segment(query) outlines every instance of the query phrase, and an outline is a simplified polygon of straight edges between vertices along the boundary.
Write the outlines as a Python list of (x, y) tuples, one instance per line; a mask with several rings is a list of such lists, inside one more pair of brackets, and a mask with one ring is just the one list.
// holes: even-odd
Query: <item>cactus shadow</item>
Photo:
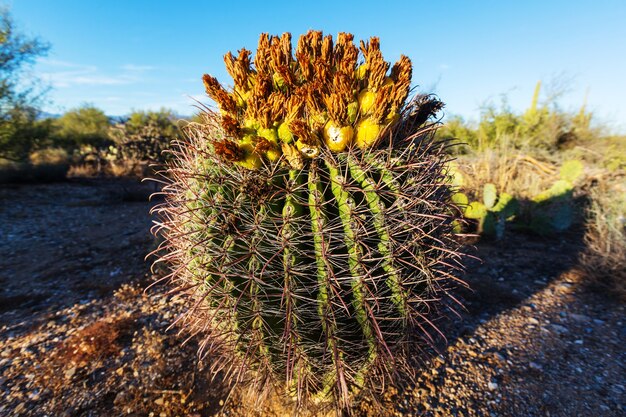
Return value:
[(562, 274), (577, 265), (579, 257), (584, 247), (584, 225), (578, 224), (566, 231), (542, 236), (522, 231), (508, 231), (504, 238), (499, 240), (485, 239), (475, 242), (474, 247), (468, 251), (481, 260), (472, 260), (468, 263), (464, 280), (468, 286), (459, 288), (452, 294), (464, 305), (463, 309), (453, 306), (454, 314), (447, 315), (449, 319), (441, 325), (441, 332), (447, 336), (447, 341), (441, 340), (430, 353), (436, 355), (444, 350), (447, 344), (453, 344), (456, 340), (472, 337), (480, 325), (509, 310), (526, 305), (534, 310), (530, 297), (546, 288)]

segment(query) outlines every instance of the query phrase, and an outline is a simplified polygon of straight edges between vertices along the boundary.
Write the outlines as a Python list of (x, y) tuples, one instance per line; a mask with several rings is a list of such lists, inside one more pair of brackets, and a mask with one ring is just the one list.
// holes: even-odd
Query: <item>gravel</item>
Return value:
[[(198, 341), (172, 322), (185, 310), (184, 301), (167, 293), (167, 287), (159, 285), (143, 290), (153, 279), (143, 258), (155, 245), (148, 232), (151, 220), (148, 214), (151, 203), (123, 196), (129, 193), (146, 193), (146, 187), (123, 181), (85, 181), (0, 188), (0, 416), (136, 416), (289, 415), (276, 400), (255, 407), (238, 389), (232, 391), (207, 370), (211, 359), (197, 360)], [(437, 350), (427, 350), (416, 366), (414, 379), (387, 391), (378, 406), (366, 398), (353, 410), (356, 415), (490, 416), (626, 416), (624, 306), (607, 295), (593, 290), (577, 266), (577, 256), (581, 249), (580, 234), (573, 233), (546, 240), (514, 234), (497, 243), (479, 242), (475, 254), (485, 261), (471, 263), (466, 277), (471, 289), (457, 292), (467, 309), (439, 324), (447, 340), (440, 339)]]

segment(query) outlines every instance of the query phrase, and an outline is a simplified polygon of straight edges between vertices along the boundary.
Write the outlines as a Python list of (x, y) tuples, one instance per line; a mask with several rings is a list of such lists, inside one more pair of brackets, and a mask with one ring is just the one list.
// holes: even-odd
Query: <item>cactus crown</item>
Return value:
[[(331, 35), (324, 36), (318, 31), (310, 31), (298, 40), (295, 57), (292, 53), (291, 35), (286, 33), (279, 37), (261, 34), (253, 62), (250, 51), (242, 48), (235, 57), (229, 51), (224, 58), (227, 70), (234, 80), (234, 86), (230, 92), (211, 76), (205, 73), (203, 80), (207, 93), (218, 105), (222, 116), (220, 122), (225, 136), (216, 146), (216, 152), (224, 159), (251, 169), (258, 169), (263, 161), (275, 161), (284, 153), (286, 162), (294, 168), (302, 167), (302, 159), (319, 157), (321, 147), (327, 147), (334, 153), (342, 152), (353, 143), (363, 150), (374, 146), (397, 122), (409, 94), (412, 72), (411, 62), (404, 54), (392, 68), (383, 58), (378, 37), (373, 37), (367, 42), (360, 41), (360, 49), (353, 43), (353, 35), (341, 32), (334, 43)], [(431, 112), (438, 110), (442, 104), (433, 100)], [(359, 49), (364, 59), (359, 60)]]

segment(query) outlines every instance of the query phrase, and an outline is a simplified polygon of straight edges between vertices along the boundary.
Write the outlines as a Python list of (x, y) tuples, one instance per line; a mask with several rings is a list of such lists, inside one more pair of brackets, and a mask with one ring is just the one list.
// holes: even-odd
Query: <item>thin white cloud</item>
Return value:
[(154, 70), (155, 68), (154, 66), (146, 65), (145, 65), (126, 64), (121, 67), (122, 70), (132, 72), (144, 72)]
[(155, 68), (151, 66), (143, 65), (128, 64), (121, 66), (118, 72), (114, 74), (104, 73), (95, 66), (79, 64), (59, 60), (43, 59), (39, 59), (39, 63), (49, 68), (47, 71), (42, 72), (41, 77), (44, 81), (56, 88), (68, 88), (74, 86), (100, 86), (123, 85), (135, 83), (142, 80), (141, 74)]

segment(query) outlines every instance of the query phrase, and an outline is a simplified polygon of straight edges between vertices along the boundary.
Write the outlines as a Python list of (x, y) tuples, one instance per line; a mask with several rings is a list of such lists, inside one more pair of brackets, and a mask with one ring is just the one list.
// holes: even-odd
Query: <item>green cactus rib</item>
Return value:
[(371, 309), (367, 302), (365, 293), (367, 289), (364, 279), (368, 274), (363, 262), (363, 255), (360, 240), (356, 235), (354, 229), (354, 220), (355, 202), (353, 198), (345, 189), (345, 180), (337, 165), (329, 159), (325, 159), (325, 164), (329, 172), (331, 183), (331, 189), (337, 204), (339, 212), (339, 216), (343, 226), (345, 243), (347, 247), (349, 256), (348, 260), (349, 268), (352, 278), (351, 284), (353, 296), (353, 305), (355, 309), (357, 320), (362, 327), (363, 335), (367, 342), (369, 348), (368, 357), (368, 361), (373, 360), (376, 355), (377, 349), (375, 337), (369, 317)]
[(386, 282), (392, 293), (392, 299), (399, 311), (401, 318), (406, 312), (406, 308), (405, 304), (406, 296), (402, 289), (400, 276), (392, 261), (393, 257), (393, 253), (392, 242), (385, 223), (384, 205), (377, 193), (377, 186), (373, 179), (368, 177), (364, 170), (360, 167), (357, 161), (353, 157), (349, 157), (347, 162), (349, 170), (353, 179), (360, 183), (371, 214), (373, 218), (372, 222), (379, 238), (378, 249), (382, 259), (382, 266), (387, 276)]
[[(422, 203), (414, 196), (407, 195), (405, 189), (413, 181), (409, 177), (402, 187), (401, 182), (401, 178), (395, 176), (390, 167), (401, 165), (398, 160), (392, 161), (382, 161), (372, 154), (364, 154), (364, 161), (375, 170), (385, 188), (389, 191), (393, 198), (388, 208), (392, 207), (396, 209), (402, 229), (407, 233), (412, 234), (414, 227), (408, 219), (412, 217), (407, 212), (409, 205), (404, 203), (405, 200), (410, 204)], [(420, 246), (419, 242), (408, 242), (408, 245), (415, 249), (411, 256), (415, 262), (423, 268), (427, 268), (428, 264), (425, 254)], [(394, 292), (394, 298), (400, 301), (397, 297), (398, 294), (402, 299), (403, 308), (406, 308), (406, 298), (402, 296), (400, 286), (397, 287), (398, 292)], [(405, 152), (405, 157), (409, 157), (414, 151), (409, 147)], [(401, 168), (406, 172), (406, 167)], [(423, 233), (427, 236), (430, 234)]]
[(323, 209), (324, 202), (324, 193), (320, 177), (319, 168), (316, 162), (313, 162), (310, 167), (308, 176), (309, 206), (317, 270), (318, 287), (317, 308), (326, 341), (334, 368), (334, 377), (330, 377), (324, 382), (321, 396), (327, 395), (333, 387), (335, 376), (340, 382), (340, 390), (344, 393), (348, 392), (342, 355), (338, 340), (336, 320), (333, 316), (333, 310), (332, 305), (333, 293), (340, 293), (340, 288), (333, 288), (334, 284), (332, 279), (333, 271), (329, 259), (329, 242), (325, 237), (328, 221), (327, 215)]
[(297, 385), (291, 389), (298, 393), (297, 384), (305, 380), (304, 364), (297, 362), (305, 356), (299, 347), (301, 342), (298, 326), (297, 302), (294, 294), (298, 283), (294, 275), (294, 271), (302, 261), (298, 256), (299, 250), (294, 242), (297, 231), (294, 224), (303, 213), (302, 201), (303, 185), (306, 179), (306, 173), (296, 170), (289, 170), (289, 177), (290, 189), (288, 189), (282, 211), (283, 224), (281, 230), (283, 252), (284, 290), (283, 288), (285, 317), (283, 333), (283, 341), (287, 345), (286, 372), (286, 381), (289, 386), (292, 382)]

